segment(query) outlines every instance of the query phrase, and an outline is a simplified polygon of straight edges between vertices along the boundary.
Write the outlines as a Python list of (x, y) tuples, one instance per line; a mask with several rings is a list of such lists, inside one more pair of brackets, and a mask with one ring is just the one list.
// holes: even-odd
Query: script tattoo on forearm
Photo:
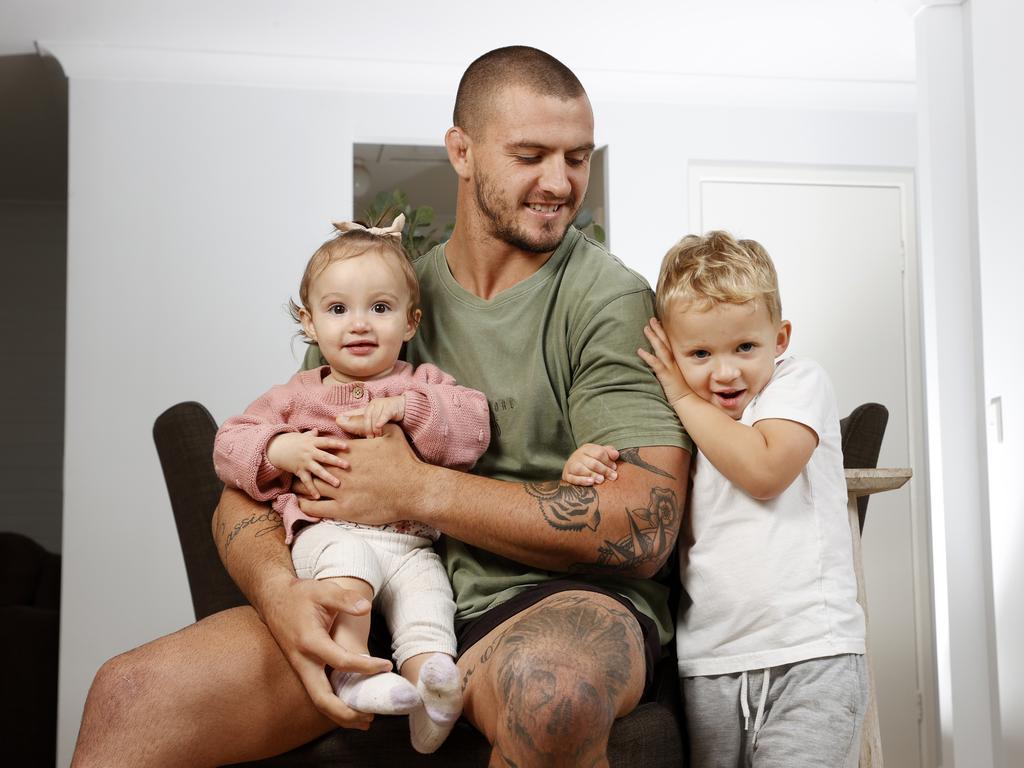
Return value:
[[(495, 754), (509, 765), (560, 764), (587, 765), (603, 763), (605, 741), (626, 686), (630, 683), (643, 652), (643, 637), (636, 619), (624, 609), (611, 607), (577, 593), (555, 596), (518, 618), (485, 650), (477, 665), (482, 668), (494, 661), (490, 674), (495, 676), (505, 708), (494, 745)], [(467, 672), (466, 680), (473, 674), (474, 668)]]
[(640, 453), (638, 448), (627, 448), (619, 451), (619, 461), (631, 464), (663, 477), (674, 480), (676, 479), (674, 475), (647, 462), (640, 457)]
[[(225, 552), (239, 534), (251, 526), (257, 526), (254, 536), (259, 537), (269, 532), (282, 528), (283, 524), (281, 516), (272, 509), (267, 509), (259, 513), (238, 521), (226, 537), (224, 546)], [(222, 530), (224, 523), (220, 523), (217, 529)]]
[(528, 483), (524, 485), (525, 491), (536, 500), (547, 523), (554, 528), (565, 531), (578, 531), (584, 528), (596, 530), (600, 523), (601, 515), (598, 506), (598, 495), (596, 489), (592, 487), (578, 486), (557, 481), (538, 483)]
[(651, 491), (647, 507), (625, 510), (629, 520), (630, 530), (628, 534), (616, 541), (606, 540), (599, 546), (597, 560), (592, 563), (578, 563), (570, 567), (570, 572), (628, 572), (647, 562), (662, 560), (675, 545), (679, 515), (678, 495), (671, 489), (654, 487)]

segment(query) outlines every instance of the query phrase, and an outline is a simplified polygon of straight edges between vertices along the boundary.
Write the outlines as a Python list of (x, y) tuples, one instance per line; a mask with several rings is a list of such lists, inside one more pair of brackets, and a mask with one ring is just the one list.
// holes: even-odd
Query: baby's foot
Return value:
[(452, 658), (440, 652), (430, 657), (421, 667), (417, 690), (423, 704), (410, 714), (410, 732), (412, 745), (418, 752), (426, 754), (434, 752), (443, 742), (454, 726), (462, 710), (462, 693), (459, 672)]
[(419, 707), (421, 700), (416, 688), (411, 683), (395, 673), (387, 672), (371, 675), (334, 671), (330, 675), (331, 685), (340, 699), (353, 709), (365, 713), (392, 715), (408, 714)]

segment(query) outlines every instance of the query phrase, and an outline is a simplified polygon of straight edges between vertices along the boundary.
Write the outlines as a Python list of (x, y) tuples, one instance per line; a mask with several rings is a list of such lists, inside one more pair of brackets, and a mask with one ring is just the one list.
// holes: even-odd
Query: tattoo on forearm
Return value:
[(647, 462), (640, 456), (640, 452), (638, 448), (627, 448), (619, 451), (619, 461), (631, 464), (663, 477), (674, 480), (676, 479), (674, 475)]
[(630, 532), (617, 541), (606, 540), (598, 549), (598, 556), (595, 562), (576, 564), (570, 567), (570, 572), (609, 572), (630, 571), (645, 563), (663, 559), (675, 545), (679, 518), (679, 504), (675, 491), (664, 488), (652, 488), (647, 508), (640, 508), (626, 511), (630, 524)]
[(548, 524), (557, 529), (567, 531), (578, 531), (584, 528), (596, 530), (600, 524), (601, 516), (598, 506), (598, 495), (596, 489), (592, 487), (578, 486), (558, 481), (540, 483), (528, 483), (524, 485), (525, 491), (536, 500), (543, 515)]
[[(251, 526), (259, 526), (253, 536), (258, 537), (283, 527), (282, 517), (272, 509), (267, 509), (259, 513), (238, 521), (225, 540), (224, 549), (227, 550), (240, 533)], [(219, 530), (223, 527), (222, 523)]]
[(493, 659), (495, 680), (505, 706), (493, 749), (507, 765), (560, 764), (589, 765), (603, 763), (604, 745), (622, 695), (637, 673), (644, 641), (637, 620), (625, 609), (612, 608), (580, 593), (557, 595), (519, 617), (484, 652), (478, 663), (481, 668)]

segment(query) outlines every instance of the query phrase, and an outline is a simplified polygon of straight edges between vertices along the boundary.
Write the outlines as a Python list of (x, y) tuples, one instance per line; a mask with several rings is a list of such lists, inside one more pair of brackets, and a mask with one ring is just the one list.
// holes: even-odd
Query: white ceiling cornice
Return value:
[(184, 50), (57, 41), (38, 41), (39, 53), (57, 58), (69, 78), (89, 79), (244, 85), (249, 86), (324, 89), (329, 90), (410, 93), (453, 93), (461, 74), (461, 68), (434, 62), (419, 62), (412, 68), (408, 62), (363, 60), (307, 56)]
[[(57, 58), (69, 78), (155, 82), (199, 83), (377, 93), (453, 95), (464, 66), (437, 62), (417, 62), (188, 50), (90, 44), (64, 41), (39, 41), (39, 52)], [(906, 81), (693, 74), (674, 72), (576, 69), (594, 102), (650, 103), (913, 112), (915, 108), (915, 83)]]

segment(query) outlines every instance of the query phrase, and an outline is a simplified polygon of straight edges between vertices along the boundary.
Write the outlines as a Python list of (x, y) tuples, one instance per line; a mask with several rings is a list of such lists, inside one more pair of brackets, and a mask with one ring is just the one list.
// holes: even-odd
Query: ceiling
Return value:
[(0, 55), (35, 52), (34, 43), (41, 40), (208, 51), (449, 64), (461, 67), (483, 50), (520, 41), (554, 52), (574, 69), (869, 80), (912, 80), (914, 76), (913, 28), (907, 0), (597, 0), (506, 6), (474, 0), (449, 0), (443, 4), (392, 0), (384, 13), (377, 4), (335, 0), (136, 0), (0, 0)]
[(915, 69), (912, 9), (917, 0), (597, 0), (569, 0), (541, 7), (459, 0), (435, 3), (392, 0), (383, 13), (376, 4), (333, 0), (127, 0), (0, 0), (0, 197), (50, 198), (66, 188), (66, 170), (59, 167), (66, 144), (66, 83), (57, 64), (36, 56), (38, 43), (70, 43), (107, 48), (141, 48), (180, 52), (250, 54), (356, 63), (366, 72), (398, 63), (401, 70), (427, 72), (448, 90), (469, 61), (489, 48), (524, 42), (554, 53), (578, 73), (583, 81), (619, 82), (627, 93), (636, 82), (678, 84), (684, 77), (729, 78), (785, 80), (844, 86), (914, 83)]

